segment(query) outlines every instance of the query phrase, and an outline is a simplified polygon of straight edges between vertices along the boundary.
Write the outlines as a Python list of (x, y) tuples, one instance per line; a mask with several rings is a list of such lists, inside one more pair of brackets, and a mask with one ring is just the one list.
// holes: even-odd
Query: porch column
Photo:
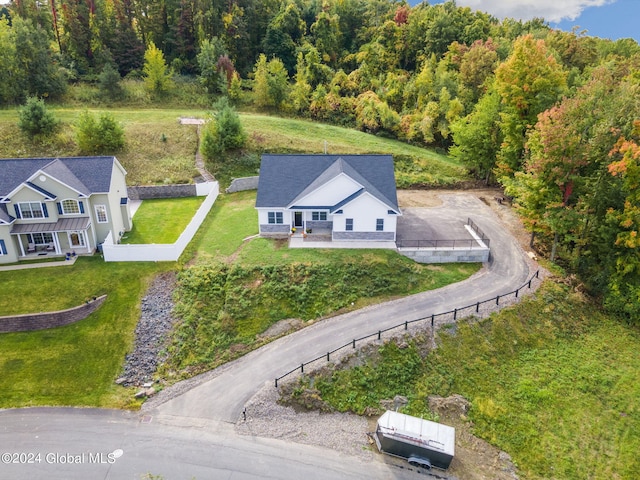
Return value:
[(58, 232), (53, 232), (52, 236), (53, 236), (54, 245), (56, 254), (59, 255), (61, 254), (61, 248), (58, 236)]
[(26, 256), (25, 255), (24, 249), (23, 247), (23, 243), (21, 239), (21, 235), (19, 233), (17, 236), (18, 238), (21, 254), (22, 257)]
[(88, 229), (84, 231), (85, 241), (86, 243), (87, 253), (91, 253), (91, 239), (88, 233)]

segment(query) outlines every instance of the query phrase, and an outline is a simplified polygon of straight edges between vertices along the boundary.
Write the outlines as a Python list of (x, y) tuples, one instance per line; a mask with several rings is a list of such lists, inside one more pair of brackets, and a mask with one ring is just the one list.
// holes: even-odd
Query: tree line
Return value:
[[(640, 252), (637, 237), (640, 228), (638, 188), (638, 152), (640, 108), (640, 46), (630, 38), (616, 41), (591, 37), (583, 33), (552, 30), (541, 18), (526, 22), (503, 20), (449, 2), (432, 6), (425, 2), (414, 7), (397, 0), (228, 0), (220, 3), (197, 0), (13, 0), (0, 14), (0, 105), (16, 105), (31, 97), (61, 99), (68, 84), (82, 82), (96, 84), (113, 99), (121, 92), (121, 78), (140, 80), (159, 101), (170, 92), (176, 78), (193, 78), (210, 97), (226, 96), (233, 103), (245, 102), (255, 108), (339, 124), (421, 145), (443, 149), (463, 162), (478, 179), (503, 185), (522, 213), (538, 248), (574, 272), (607, 308), (636, 321), (640, 316)], [(234, 126), (234, 134), (224, 140), (235, 146), (244, 137), (235, 119), (228, 116), (228, 101), (216, 117)], [(219, 149), (225, 129), (212, 130), (211, 151)]]

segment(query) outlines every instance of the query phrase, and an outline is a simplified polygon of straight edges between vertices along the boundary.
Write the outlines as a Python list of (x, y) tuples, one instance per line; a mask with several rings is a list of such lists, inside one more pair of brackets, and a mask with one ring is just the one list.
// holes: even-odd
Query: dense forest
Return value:
[(0, 106), (17, 106), (30, 97), (60, 101), (70, 85), (93, 84), (115, 101), (123, 94), (123, 82), (143, 82), (151, 98), (160, 103), (175, 90), (176, 83), (195, 85), (211, 99), (224, 95), (237, 105), (343, 125), (445, 151), (462, 162), (477, 179), (502, 185), (521, 211), (537, 247), (579, 277), (591, 294), (601, 299), (605, 308), (637, 323), (640, 318), (640, 126), (640, 46), (631, 39), (612, 41), (551, 29), (542, 18), (522, 23), (458, 7), (453, 1), (432, 6), (425, 2), (412, 8), (403, 0), (233, 0), (205, 2), (200, 0), (14, 0), (0, 11)]

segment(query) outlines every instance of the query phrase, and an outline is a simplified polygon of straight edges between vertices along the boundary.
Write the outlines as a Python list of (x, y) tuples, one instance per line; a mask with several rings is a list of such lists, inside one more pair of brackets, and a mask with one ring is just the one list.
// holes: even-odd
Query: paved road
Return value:
[(464, 223), (470, 216), (490, 239), (494, 259), (488, 266), (466, 281), (437, 290), (418, 294), (395, 301), (342, 315), (320, 322), (271, 343), (226, 366), (218, 376), (159, 406), (149, 413), (160, 418), (181, 417), (200, 418), (235, 423), (241, 414), (244, 404), (262, 387), (284, 373), (349, 341), (405, 321), (448, 311), (509, 292), (522, 285), (530, 274), (524, 253), (514, 239), (502, 226), (491, 209), (472, 195), (449, 194), (443, 196), (444, 203), (441, 207), (423, 210), (431, 224), (450, 224), (453, 217)]
[(228, 424), (197, 423), (188, 428), (144, 422), (138, 415), (129, 412), (93, 409), (56, 409), (37, 408), (0, 411), (0, 480), (19, 480), (120, 479), (137, 480), (155, 478), (166, 480), (181, 479), (251, 480), (266, 479), (296, 480), (373, 479), (416, 479), (416, 474), (381, 462), (368, 463), (325, 449), (268, 439), (238, 436)]

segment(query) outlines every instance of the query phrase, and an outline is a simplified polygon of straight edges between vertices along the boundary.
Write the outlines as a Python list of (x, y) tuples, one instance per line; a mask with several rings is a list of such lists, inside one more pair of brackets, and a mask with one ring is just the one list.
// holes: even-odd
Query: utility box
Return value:
[(374, 438), (379, 450), (384, 453), (405, 459), (414, 466), (429, 469), (433, 467), (444, 469), (448, 468), (454, 456), (455, 448), (455, 428), (445, 425), (392, 411), (386, 411), (378, 421)]

